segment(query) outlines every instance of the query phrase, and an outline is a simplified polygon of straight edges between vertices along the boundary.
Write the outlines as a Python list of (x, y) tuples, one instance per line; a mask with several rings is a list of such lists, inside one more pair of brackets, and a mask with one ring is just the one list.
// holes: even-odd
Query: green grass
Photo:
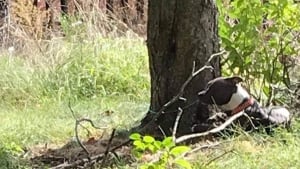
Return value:
[[(268, 169), (270, 168), (275, 169), (300, 168), (299, 158), (300, 152), (300, 137), (299, 122), (294, 122), (294, 131), (288, 132), (284, 129), (277, 129), (272, 136), (261, 133), (242, 134), (238, 136), (231, 138), (225, 139), (226, 143), (222, 144), (218, 147), (203, 151), (197, 154), (195, 160), (193, 160), (196, 168), (205, 168), (215, 169), (228, 168), (251, 169), (264, 168)], [(230, 140), (230, 142), (226, 141)]]
[[(111, 116), (125, 117), (121, 114), (134, 113), (139, 109), (139, 113), (143, 115), (146, 111), (149, 95), (149, 81), (146, 50), (141, 40), (121, 39), (100, 39), (96, 42), (83, 44), (66, 42), (61, 48), (69, 47), (68, 51), (53, 63), (49, 63), (52, 58), (47, 58), (48, 63), (41, 59), (40, 62), (33, 63), (29, 60), (23, 59), (16, 56), (9, 60), (4, 56), (0, 57), (0, 68), (2, 73), (0, 75), (0, 97), (2, 98), (0, 116), (2, 120), (1, 137), (6, 140), (13, 140), (24, 145), (47, 141), (62, 141), (73, 134), (72, 129), (74, 121), (68, 107), (69, 100), (79, 116), (101, 116), (102, 111), (113, 110), (115, 115)], [(116, 123), (115, 125), (128, 124), (122, 122)], [(131, 117), (142, 117), (135, 115)], [(122, 121), (121, 117), (118, 121)]]
[[(0, 57), (0, 96), (1, 100), (0, 105), (0, 117), (1, 121), (0, 136), (0, 156), (2, 160), (0, 163), (0, 169), (3, 165), (9, 168), (20, 162), (14, 158), (21, 152), (15, 152), (15, 148), (29, 147), (38, 144), (52, 143), (61, 144), (71, 139), (74, 135), (74, 127), (75, 121), (68, 106), (70, 101), (76, 117), (89, 117), (94, 120), (96, 124), (111, 128), (129, 128), (133, 125), (137, 125), (147, 110), (149, 101), (149, 79), (146, 48), (141, 39), (119, 38), (112, 39), (99, 37), (94, 41), (90, 42), (52, 40), (44, 46), (48, 51), (42, 54), (33, 50), (26, 53), (15, 53), (11, 54), (3, 52)], [(104, 112), (109, 110), (114, 112), (108, 117)]]
[[(150, 83), (148, 69), (148, 60), (146, 47), (142, 39), (120, 38), (106, 38), (96, 35), (92, 39), (86, 38), (82, 35), (78, 36), (69, 35), (66, 39), (54, 39), (40, 44), (40, 50), (35, 46), (28, 50), (12, 53), (4, 52), (0, 53), (0, 119), (1, 123), (0, 132), (0, 168), (16, 168), (25, 164), (18, 159), (19, 155), (23, 154), (23, 149), (37, 144), (53, 143), (62, 144), (74, 137), (74, 125), (75, 121), (68, 107), (70, 101), (76, 117), (88, 117), (92, 119), (100, 126), (112, 128), (129, 128), (134, 125), (138, 125), (139, 121), (144, 115), (148, 108)], [(277, 130), (273, 136), (257, 133), (245, 134), (225, 139), (230, 141), (219, 147), (201, 151), (194, 155), (191, 161), (195, 168), (246, 168), (267, 168), (300, 168), (299, 158), (300, 154), (300, 123), (296, 121), (293, 125), (295, 130), (288, 132), (284, 130)], [(105, 114), (106, 110), (113, 111), (111, 115)], [(94, 131), (97, 136), (102, 131)], [(223, 156), (222, 153), (231, 151)], [(208, 164), (211, 159), (217, 158)], [(129, 167), (119, 166), (125, 168)]]
[[(23, 153), (23, 148), (35, 145), (49, 143), (62, 144), (74, 137), (74, 125), (75, 121), (68, 107), (69, 100), (77, 117), (88, 117), (94, 120), (96, 124), (111, 128), (129, 128), (133, 125), (137, 125), (147, 110), (149, 102), (149, 90), (148, 59), (145, 44), (140, 40), (121, 38), (109, 39), (100, 37), (96, 41), (82, 43), (66, 41), (49, 42), (50, 49), (43, 57), (39, 52), (29, 57), (16, 53), (9, 59), (8, 54), (4, 52), (0, 59), (0, 96), (2, 100), (0, 104), (0, 117), (1, 121), (0, 136), (0, 166), (7, 166), (3, 168), (16, 168), (25, 164), (17, 158)], [(279, 129), (272, 137), (262, 133), (242, 134), (226, 140), (233, 140), (216, 149), (211, 149), (199, 152), (193, 157), (191, 161), (195, 168), (276, 168), (300, 168), (298, 160), (300, 153), (300, 138), (299, 121), (293, 124), (295, 130), (291, 132)], [(106, 110), (114, 111), (110, 116), (105, 115)], [(94, 131), (97, 136), (102, 131)], [(207, 164), (213, 158), (220, 157)], [(232, 152), (223, 155), (227, 150)], [(129, 167), (119, 166), (125, 168)]]

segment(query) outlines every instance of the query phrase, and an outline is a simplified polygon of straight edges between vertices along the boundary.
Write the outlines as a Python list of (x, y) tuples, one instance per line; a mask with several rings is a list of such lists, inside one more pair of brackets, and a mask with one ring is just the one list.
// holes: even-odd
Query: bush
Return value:
[[(271, 98), (274, 94), (274, 86), (278, 88), (286, 87), (291, 88), (295, 82), (291, 81), (289, 74), (290, 68), (294, 66), (297, 59), (300, 53), (299, 47), (299, 33), (300, 29), (299, 18), (300, 17), (299, 4), (295, 4), (292, 0), (274, 0), (266, 2), (258, 0), (242, 1), (244, 0), (237, 0), (235, 1), (218, 1), (220, 13), (219, 22), (219, 32), (223, 47), (229, 52), (229, 56), (225, 58), (223, 65), (224, 74), (229, 75), (234, 74), (238, 74), (244, 77), (247, 81), (248, 87), (252, 89), (257, 98), (268, 104), (272, 101)], [(273, 99), (280, 99), (280, 96)]]

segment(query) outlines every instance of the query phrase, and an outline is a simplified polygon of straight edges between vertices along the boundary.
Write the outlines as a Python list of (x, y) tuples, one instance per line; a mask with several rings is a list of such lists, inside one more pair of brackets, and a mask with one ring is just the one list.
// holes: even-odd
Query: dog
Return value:
[[(241, 86), (242, 78), (235, 76), (231, 77), (219, 77), (212, 80), (208, 82), (207, 86), (203, 90), (198, 93), (199, 102), (210, 105), (215, 105), (223, 111), (228, 117), (232, 116), (237, 113), (243, 111), (251, 118), (252, 124), (256, 127), (261, 126), (265, 127), (282, 125), (286, 125), (290, 123), (291, 114), (286, 108), (277, 106), (271, 107), (262, 107), (257, 100), (256, 100), (250, 95), (246, 89)], [(246, 130), (249, 130), (249, 124), (247, 128)]]

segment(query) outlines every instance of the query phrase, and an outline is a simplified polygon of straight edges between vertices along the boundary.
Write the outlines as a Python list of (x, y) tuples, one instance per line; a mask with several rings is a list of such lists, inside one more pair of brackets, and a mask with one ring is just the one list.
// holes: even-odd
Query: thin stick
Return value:
[(110, 138), (108, 142), (108, 144), (105, 151), (103, 159), (101, 163), (100, 169), (101, 168), (105, 165), (105, 164), (109, 151), (111, 144), (115, 134), (116, 129), (113, 129), (112, 133), (111, 134)]
[(244, 111), (240, 111), (242, 112), (237, 113), (229, 118), (229, 119), (219, 126), (208, 131), (200, 133), (191, 134), (182, 136), (176, 139), (175, 143), (180, 143), (187, 140), (194, 138), (205, 136), (211, 134), (219, 132), (224, 129), (228, 126), (235, 120), (242, 116), (243, 114), (244, 116)]
[(211, 66), (206, 66), (206, 65), (202, 67), (198, 70), (195, 73), (194, 71), (195, 67), (195, 63), (194, 61), (193, 70), (191, 74), (188, 78), (184, 83), (180, 89), (178, 94), (175, 96), (169, 101), (165, 104), (163, 106), (159, 111), (160, 112), (164, 111), (164, 110), (179, 99), (182, 95), (186, 87), (194, 77), (198, 75), (198, 74), (206, 69), (208, 69), (212, 70), (214, 68)]
[(87, 157), (89, 160), (90, 161), (91, 161), (90, 154), (86, 147), (84, 146), (79, 137), (78, 130), (78, 126), (79, 126), (81, 121), (77, 120), (76, 119), (75, 128), (75, 136), (77, 141), (79, 145), (84, 151), (87, 155)]
[(227, 51), (224, 50), (222, 51), (221, 51), (217, 53), (212, 54), (208, 60), (207, 63), (211, 62), (211, 61), (214, 57), (219, 56), (225, 53)]
[(229, 153), (233, 152), (233, 150), (228, 150), (230, 151), (225, 151), (225, 152), (211, 159), (206, 163), (202, 166), (207, 166), (214, 161), (215, 161), (220, 158)]
[(243, 114), (244, 116), (248, 118), (249, 121), (253, 128), (254, 130), (255, 128), (255, 130), (259, 128), (255, 127), (255, 126), (251, 118), (248, 114), (244, 113)]
[(164, 137), (167, 137), (166, 133), (164, 131), (160, 125), (158, 125), (159, 130), (160, 130)]
[(91, 161), (90, 154), (86, 147), (83, 144), (79, 137), (78, 131), (78, 127), (79, 125), (84, 128), (90, 133), (90, 132), (86, 127), (81, 124), (81, 122), (87, 121), (88, 122), (96, 129), (105, 129), (108, 127), (97, 127), (93, 122), (91, 119), (84, 118), (80, 119), (77, 119), (71, 105), (70, 100), (69, 101), (68, 106), (74, 119), (75, 119), (75, 134), (76, 140), (79, 145), (84, 151), (87, 155), (87, 159), (90, 161)]
[(108, 129), (108, 127), (100, 127), (96, 126), (92, 120), (87, 118), (80, 118), (82, 119), (78, 119), (78, 121), (82, 122), (86, 121), (84, 122), (89, 122), (93, 128), (98, 129)]
[[(80, 122), (84, 121), (89, 122), (92, 126), (93, 128), (98, 129), (106, 129), (109, 127), (97, 127), (91, 119), (86, 118), (82, 118), (78, 120), (78, 119), (75, 115), (75, 113), (73, 109), (72, 108), (70, 100), (69, 99), (68, 106), (68, 107), (73, 117), (76, 121), (80, 121)], [(81, 127), (85, 128), (85, 127), (80, 124), (81, 126)]]
[(187, 152), (187, 154), (192, 154), (198, 151), (203, 149), (215, 147), (221, 144), (223, 144), (227, 142), (230, 142), (228, 141), (225, 141), (221, 142), (217, 142), (213, 144), (208, 144), (199, 146), (192, 149), (191, 151)]
[(179, 106), (177, 116), (174, 124), (172, 136), (174, 143), (176, 139), (177, 128), (178, 128), (179, 121), (182, 115), (183, 111)]
[(193, 154), (198, 151), (204, 149), (206, 149), (218, 146), (219, 145), (230, 141), (224, 141), (222, 142), (217, 142), (213, 144), (209, 144), (198, 146), (189, 151), (185, 153), (184, 153), (176, 158), (176, 159), (180, 159), (181, 158), (186, 157), (191, 154)]
[(87, 155), (89, 157), (87, 157), (89, 161), (91, 160), (89, 154), (90, 156), (90, 154), (86, 147), (84, 146), (79, 137), (78, 130), (78, 126), (81, 125), (81, 120), (79, 120), (77, 119), (73, 110), (71, 106), (70, 99), (69, 102), (68, 106), (74, 119), (75, 119), (75, 127), (74, 131), (75, 129), (75, 134), (76, 140), (79, 145), (84, 151)]

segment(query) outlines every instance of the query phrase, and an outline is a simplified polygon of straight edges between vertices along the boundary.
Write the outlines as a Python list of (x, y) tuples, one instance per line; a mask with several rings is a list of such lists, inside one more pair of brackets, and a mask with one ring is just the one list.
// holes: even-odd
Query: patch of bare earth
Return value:
[(47, 146), (49, 145), (40, 146), (42, 145), (35, 146), (30, 149), (32, 167), (34, 168), (50, 167), (57, 169), (64, 168), (78, 168), (87, 167), (95, 164), (108, 166), (109, 165), (113, 165), (116, 161), (122, 159), (120, 160), (130, 163), (133, 159), (131, 155), (131, 146), (129, 143), (127, 138), (115, 137), (110, 143), (110, 139), (102, 139), (96, 140), (93, 136), (86, 141), (82, 143), (86, 150), (81, 147), (75, 139), (71, 141), (60, 147), (53, 145)]

